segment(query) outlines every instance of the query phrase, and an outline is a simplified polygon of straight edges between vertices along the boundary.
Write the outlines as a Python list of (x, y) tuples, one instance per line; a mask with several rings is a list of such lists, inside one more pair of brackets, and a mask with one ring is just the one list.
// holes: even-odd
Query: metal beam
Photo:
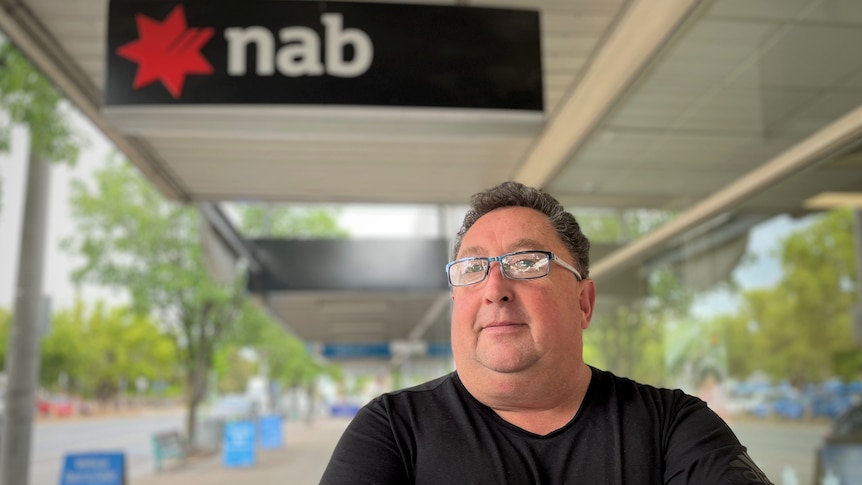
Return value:
[(820, 162), (829, 155), (862, 137), (862, 107), (858, 107), (811, 136), (744, 176), (704, 199), (663, 226), (602, 259), (591, 267), (591, 274), (596, 279), (621, 270), (672, 239), (701, 224), (784, 179), (804, 169)]
[(584, 142), (612, 106), (617, 103), (624, 92), (642, 72), (701, 0), (638, 0), (632, 4), (590, 64), (584, 75), (560, 103), (544, 131), (536, 141), (514, 178), (518, 181), (530, 186), (544, 187)]

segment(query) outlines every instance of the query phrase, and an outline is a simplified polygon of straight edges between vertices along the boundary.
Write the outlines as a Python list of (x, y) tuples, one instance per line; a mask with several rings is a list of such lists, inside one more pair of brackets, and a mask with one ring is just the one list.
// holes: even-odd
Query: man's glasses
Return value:
[(583, 281), (582, 275), (575, 268), (558, 257), (553, 252), (532, 250), (530, 251), (518, 251), (494, 257), (474, 257), (464, 258), (449, 262), (446, 266), (448, 281), (451, 286), (467, 286), (479, 283), (485, 279), (489, 273), (492, 262), (499, 262), (502, 275), (507, 278), (519, 280), (523, 280), (540, 278), (548, 275), (550, 271), (550, 261), (554, 261), (574, 274), (578, 281)]

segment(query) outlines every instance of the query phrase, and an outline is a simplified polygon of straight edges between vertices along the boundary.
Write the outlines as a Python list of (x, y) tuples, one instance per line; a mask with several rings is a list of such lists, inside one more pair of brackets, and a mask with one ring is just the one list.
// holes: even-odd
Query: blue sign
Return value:
[(125, 460), (124, 452), (97, 452), (95, 453), (75, 453), (66, 455), (60, 478), (60, 485), (126, 485)]
[(269, 416), (262, 416), (259, 422), (260, 432), (260, 446), (264, 449), (271, 449), (280, 448), (284, 445), (283, 434), (283, 420), (280, 416), (274, 415)]
[(255, 464), (255, 423), (250, 421), (226, 422), (224, 430), (223, 455), (223, 464), (228, 467), (247, 467)]
[(329, 359), (369, 358), (390, 358), (392, 355), (388, 341), (379, 343), (347, 343), (331, 344), (333, 343), (324, 344), (322, 351), (322, 355)]
[(342, 417), (351, 418), (356, 415), (361, 407), (359, 404), (347, 402), (339, 402), (331, 404), (330, 413), (332, 417)]
[(435, 357), (451, 357), (452, 353), (451, 344), (447, 342), (429, 342), (427, 345), (427, 352), (428, 356)]

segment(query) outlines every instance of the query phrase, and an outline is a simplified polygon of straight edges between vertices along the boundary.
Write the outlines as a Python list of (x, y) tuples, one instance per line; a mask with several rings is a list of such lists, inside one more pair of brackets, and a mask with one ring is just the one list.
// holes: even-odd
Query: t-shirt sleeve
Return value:
[(772, 483), (751, 459), (728, 425), (700, 399), (678, 396), (682, 404), (678, 406), (670, 420), (665, 439), (667, 443), (665, 457), (665, 484), (670, 485), (696, 484), (701, 485), (771, 485)]
[(384, 407), (378, 399), (360, 409), (346, 429), (336, 446), (321, 480), (320, 485), (374, 484), (379, 485), (398, 485), (412, 483), (407, 475), (406, 468), (393, 435), (392, 428)]

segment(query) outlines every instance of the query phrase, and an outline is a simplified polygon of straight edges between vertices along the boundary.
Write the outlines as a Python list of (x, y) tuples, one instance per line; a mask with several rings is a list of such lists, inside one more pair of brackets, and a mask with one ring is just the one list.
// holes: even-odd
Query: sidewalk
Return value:
[(169, 464), (162, 472), (140, 477), (129, 478), (129, 485), (224, 485), (247, 484), (262, 485), (287, 483), (301, 485), (313, 485), (318, 484), (333, 449), (350, 420), (340, 418), (319, 418), (311, 424), (294, 421), (284, 423), (284, 447), (274, 450), (258, 450), (255, 465), (245, 468), (228, 468), (223, 465), (221, 455), (217, 454), (203, 458), (190, 459), (186, 464)]

